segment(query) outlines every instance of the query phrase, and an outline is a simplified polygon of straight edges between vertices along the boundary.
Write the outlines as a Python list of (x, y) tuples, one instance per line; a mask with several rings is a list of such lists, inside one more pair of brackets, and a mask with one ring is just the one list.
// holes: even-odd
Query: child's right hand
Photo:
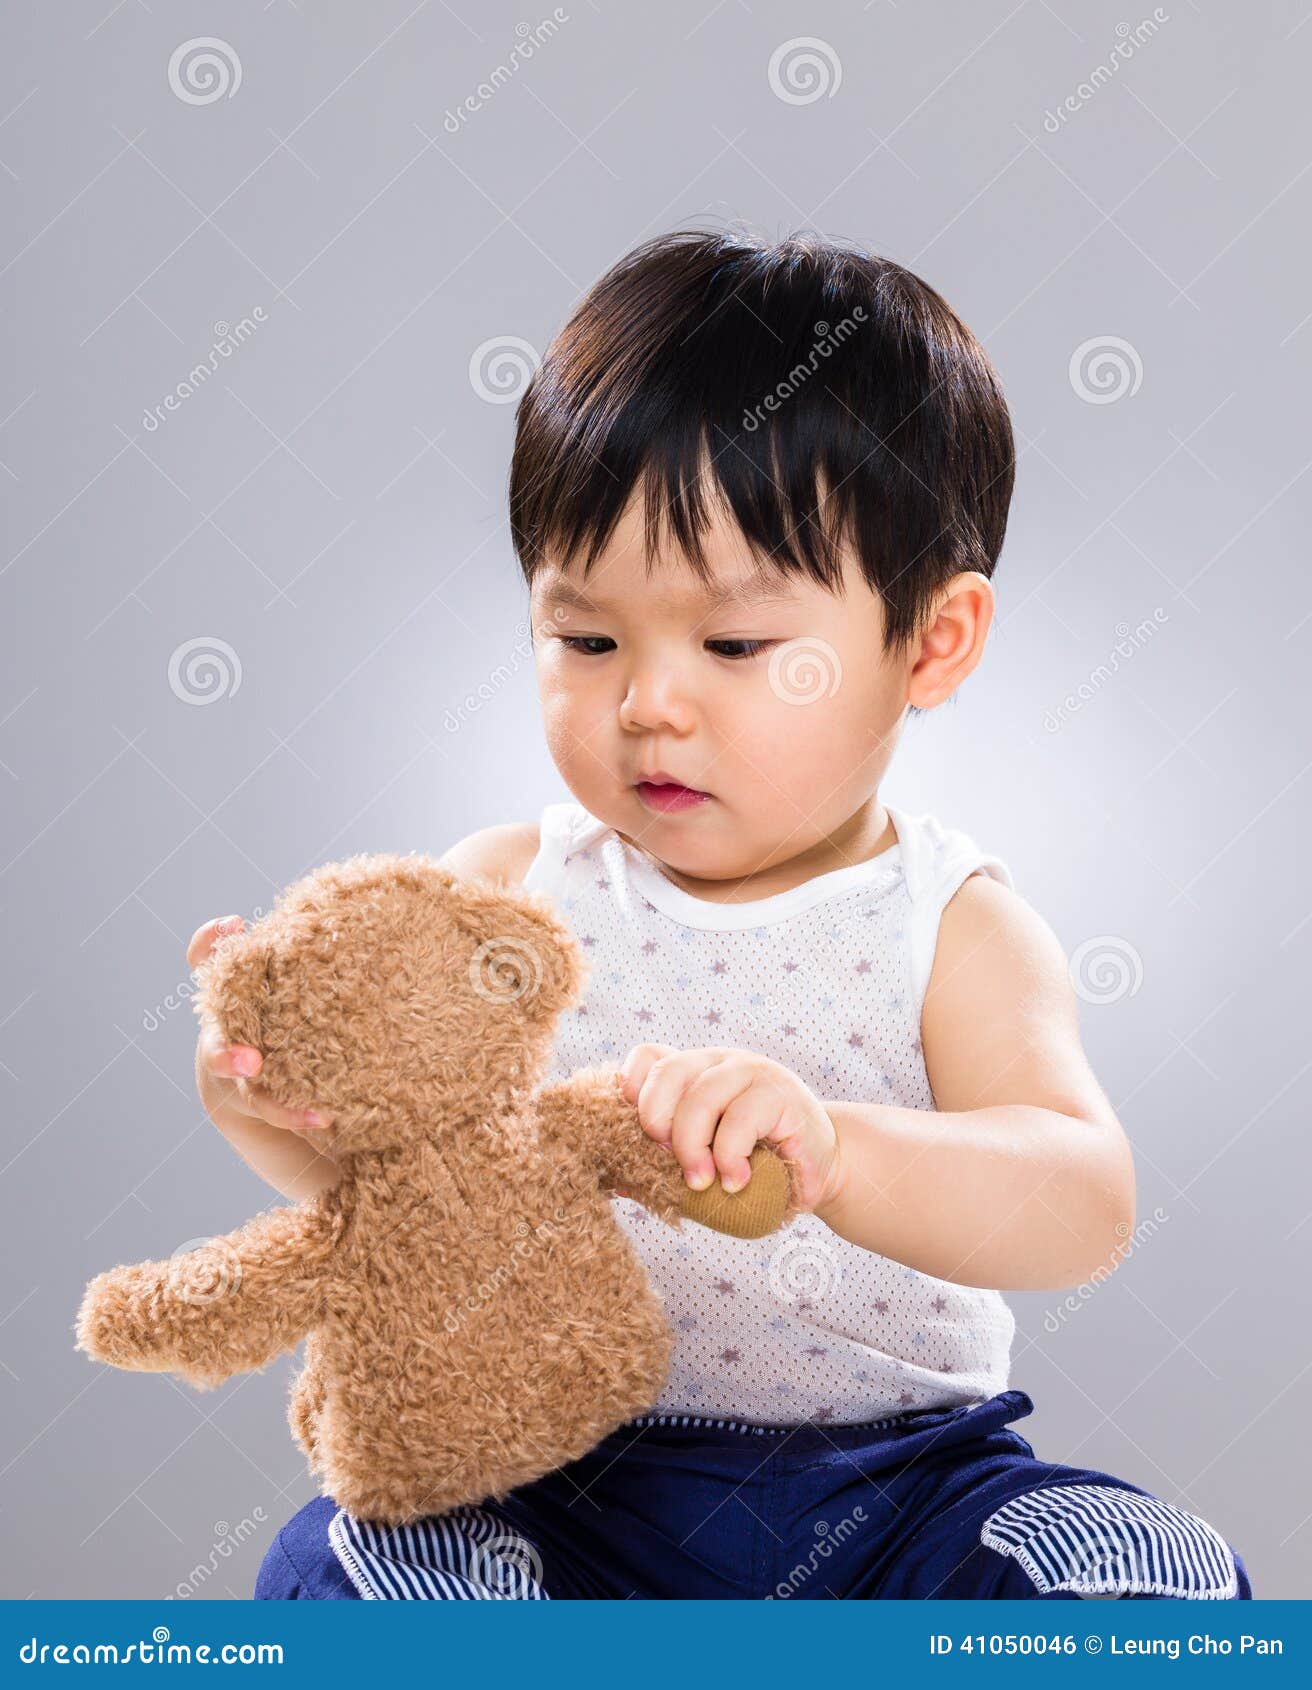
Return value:
[[(332, 1123), (321, 1111), (289, 1108), (275, 1101), (256, 1080), (262, 1066), (262, 1052), (249, 1045), (222, 1045), (211, 1029), (203, 1028), (197, 1042), (196, 1079), (201, 1101), (208, 1115), (222, 1131), (255, 1119), (300, 1137), (324, 1155), (332, 1155), (327, 1129)], [(244, 925), (240, 915), (210, 921), (195, 932), (186, 950), (188, 964), (194, 968), (209, 956), (220, 935), (240, 931)]]

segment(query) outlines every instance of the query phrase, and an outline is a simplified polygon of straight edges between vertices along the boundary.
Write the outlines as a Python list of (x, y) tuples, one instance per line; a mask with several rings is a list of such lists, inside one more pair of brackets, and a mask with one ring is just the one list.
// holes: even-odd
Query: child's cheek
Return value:
[(594, 814), (603, 814), (615, 804), (617, 786), (623, 778), (623, 771), (615, 767), (618, 755), (614, 744), (613, 717), (585, 695), (586, 686), (566, 695), (558, 690), (542, 698), (544, 735), (550, 756), (560, 774), (580, 802)]

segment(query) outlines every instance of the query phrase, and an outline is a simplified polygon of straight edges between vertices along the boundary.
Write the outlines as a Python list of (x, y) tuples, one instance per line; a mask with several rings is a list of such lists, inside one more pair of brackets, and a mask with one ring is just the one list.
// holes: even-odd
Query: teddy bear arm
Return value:
[(296, 1345), (315, 1322), (330, 1281), (333, 1250), (342, 1227), (339, 1216), (322, 1195), (304, 1204), (267, 1211), (236, 1231), (169, 1260), (120, 1266), (98, 1276), (89, 1283), (77, 1315), (77, 1347), (94, 1359), (130, 1370), (175, 1372), (201, 1388), (213, 1386), (239, 1372), (259, 1368)]
[(650, 1139), (641, 1128), (636, 1109), (623, 1097), (618, 1069), (600, 1068), (578, 1070), (567, 1079), (541, 1088), (535, 1102), (540, 1147), (569, 1182), (577, 1188), (630, 1196), (658, 1217), (677, 1226), (685, 1187), (679, 1165), (671, 1153)]
[(604, 1191), (632, 1198), (658, 1217), (677, 1226), (684, 1217), (735, 1237), (756, 1238), (775, 1232), (796, 1214), (787, 1166), (768, 1145), (757, 1144), (750, 1158), (752, 1175), (744, 1190), (728, 1195), (717, 1181), (704, 1192), (690, 1188), (674, 1155), (643, 1132), (636, 1108), (623, 1096), (619, 1071), (606, 1068), (580, 1070), (567, 1080), (542, 1088), (538, 1095), (540, 1133), (545, 1148), (580, 1184), (590, 1180)]

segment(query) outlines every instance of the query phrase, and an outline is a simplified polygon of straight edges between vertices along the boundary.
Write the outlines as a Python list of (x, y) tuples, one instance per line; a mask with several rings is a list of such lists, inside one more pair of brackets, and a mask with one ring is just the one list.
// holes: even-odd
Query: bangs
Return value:
[(1000, 389), (985, 355), (941, 298), (892, 262), (802, 237), (763, 248), (720, 236), (682, 232), (641, 246), (601, 279), (554, 341), (520, 403), (510, 490), (511, 535), (529, 583), (548, 559), (563, 568), (580, 559), (585, 578), (633, 500), (640, 499), (649, 568), (674, 550), (706, 581), (710, 573), (702, 543), (718, 512), (728, 514), (761, 565), (782, 575), (804, 574), (834, 592), (842, 583), (844, 546), (852, 548), (867, 583), (884, 599), (887, 643), (903, 645), (918, 632), (938, 588), (962, 568), (991, 571), (1002, 541), (1012, 476), (1012, 440)]

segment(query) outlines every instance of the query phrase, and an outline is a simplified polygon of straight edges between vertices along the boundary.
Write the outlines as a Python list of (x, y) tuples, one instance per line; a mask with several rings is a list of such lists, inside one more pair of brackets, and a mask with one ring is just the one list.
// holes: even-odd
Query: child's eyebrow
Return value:
[[(772, 602), (795, 602), (795, 595), (785, 582), (768, 579), (757, 581), (750, 580), (730, 586), (711, 587), (690, 598), (681, 599), (668, 595), (658, 595), (652, 603), (675, 610), (715, 611), (730, 605), (745, 607)], [(603, 602), (596, 602), (568, 581), (556, 580), (544, 590), (543, 598), (546, 605), (562, 605), (588, 612), (602, 613), (609, 607)]]

